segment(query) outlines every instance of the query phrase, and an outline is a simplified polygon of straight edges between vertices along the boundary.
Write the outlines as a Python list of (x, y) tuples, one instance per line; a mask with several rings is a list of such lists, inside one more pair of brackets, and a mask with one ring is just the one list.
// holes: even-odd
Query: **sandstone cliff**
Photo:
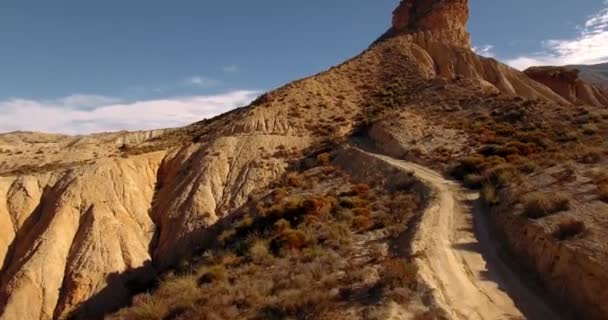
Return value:
[(526, 75), (535, 80), (546, 85), (558, 94), (573, 104), (586, 104), (596, 106), (608, 106), (608, 91), (588, 83), (579, 76), (579, 70), (565, 67), (533, 67), (523, 71)]
[[(173, 265), (206, 236), (205, 231), (219, 219), (228, 215), (244, 203), (252, 190), (265, 187), (282, 174), (292, 161), (299, 158), (305, 149), (346, 138), (367, 125), (373, 125), (372, 136), (377, 144), (388, 151), (407, 148), (412, 142), (429, 154), (448, 141), (457, 141), (451, 149), (455, 154), (473, 152), (464, 148), (470, 133), (457, 128), (444, 129), (449, 125), (421, 111), (454, 108), (476, 108), (500, 96), (497, 103), (506, 108), (519, 96), (534, 100), (538, 106), (545, 103), (571, 106), (569, 102), (544, 85), (532, 80), (524, 74), (492, 59), (481, 57), (472, 52), (466, 27), (468, 8), (466, 0), (424, 1), (402, 1), (394, 16), (392, 29), (362, 54), (325, 72), (290, 84), (262, 96), (250, 106), (187, 127), (153, 132), (104, 134), (80, 137), (15, 134), (0, 136), (0, 258), (3, 264), (0, 286), (0, 320), (65, 318), (73, 312), (86, 317), (95, 317), (128, 301), (129, 295), (162, 270)], [(398, 111), (401, 118), (376, 122), (377, 106), (382, 103)]]
[(392, 28), (392, 34), (409, 33), (428, 32), (432, 34), (436, 34), (438, 38), (447, 44), (468, 49), (470, 48), (470, 36), (466, 28), (469, 17), (468, 0), (448, 1), (420, 0), (413, 1), (403, 0), (393, 13)]
[(579, 76), (585, 81), (593, 85), (608, 91), (608, 63), (600, 63), (602, 64), (588, 65), (571, 65), (566, 67), (579, 70)]
[(482, 57), (472, 52), (470, 44), (470, 36), (466, 29), (469, 16), (468, 1), (464, 0), (415, 0), (411, 1), (403, 0), (393, 14), (392, 27), (377, 42), (400, 36), (413, 45), (411, 49), (422, 72), (429, 78), (440, 77), (447, 79), (453, 79), (461, 77), (474, 79), (490, 90), (497, 90), (504, 93), (522, 96), (529, 99), (541, 99), (563, 104), (570, 104), (566, 100), (543, 85), (539, 84), (520, 72), (491, 58)]

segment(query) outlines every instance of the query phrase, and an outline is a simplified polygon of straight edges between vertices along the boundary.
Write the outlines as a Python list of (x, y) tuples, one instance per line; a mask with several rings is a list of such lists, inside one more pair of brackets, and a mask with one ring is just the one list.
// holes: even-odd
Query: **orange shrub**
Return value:
[(317, 156), (317, 158), (318, 164), (321, 165), (325, 166), (329, 164), (331, 160), (330, 154), (328, 153), (322, 153)]

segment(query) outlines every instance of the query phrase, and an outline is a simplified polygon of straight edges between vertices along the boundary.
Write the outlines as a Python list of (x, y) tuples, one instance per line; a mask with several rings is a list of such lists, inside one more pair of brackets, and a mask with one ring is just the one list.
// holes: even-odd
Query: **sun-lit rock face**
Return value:
[(608, 92), (585, 81), (579, 75), (579, 70), (566, 67), (556, 67), (549, 66), (545, 67), (533, 67), (523, 71), (527, 76), (549, 87), (555, 92), (573, 104), (584, 104), (596, 106), (608, 106)]
[(437, 77), (450, 80), (461, 78), (466, 78), (478, 82), (488, 90), (521, 96), (528, 99), (540, 99), (562, 104), (569, 104), (569, 102), (546, 86), (531, 79), (521, 72), (490, 58), (486, 58), (476, 54), (471, 50), (470, 37), (466, 27), (469, 17), (468, 0), (402, 0), (393, 13), (392, 27), (374, 43), (376, 44), (391, 38), (398, 38), (410, 44), (413, 53), (416, 58), (416, 63), (428, 78), (433, 78)]
[(460, 47), (470, 48), (470, 36), (466, 29), (466, 25), (469, 18), (468, 0), (403, 0), (393, 13), (392, 27), (394, 32), (399, 33), (416, 33), (420, 32), (429, 33), (432, 37), (445, 43)]
[[(197, 249), (209, 230), (217, 221), (230, 215), (244, 203), (253, 190), (262, 190), (275, 181), (311, 147), (319, 147), (330, 141), (342, 141), (367, 120), (370, 104), (397, 79), (413, 100), (402, 106), (409, 113), (387, 124), (374, 125), (369, 132), (379, 148), (390, 154), (401, 154), (417, 140), (416, 150), (435, 150), (448, 145), (464, 150), (470, 138), (456, 131), (437, 125), (414, 112), (418, 106), (434, 105), (445, 110), (456, 97), (486, 97), (488, 105), (500, 93), (548, 102), (570, 104), (546, 86), (493, 59), (481, 57), (470, 50), (468, 33), (465, 26), (469, 15), (466, 0), (411, 0), (402, 2), (394, 14), (393, 28), (364, 53), (323, 73), (291, 83), (262, 96), (249, 106), (188, 127), (137, 133), (110, 133), (76, 137), (35, 133), (13, 133), (0, 136), (0, 312), (0, 320), (34, 320), (63, 319), (76, 314), (87, 320), (128, 302), (132, 293), (141, 289), (141, 285), (176, 263), (191, 250)], [(418, 96), (419, 88), (434, 83), (439, 87), (451, 86), (443, 98), (437, 94)]]

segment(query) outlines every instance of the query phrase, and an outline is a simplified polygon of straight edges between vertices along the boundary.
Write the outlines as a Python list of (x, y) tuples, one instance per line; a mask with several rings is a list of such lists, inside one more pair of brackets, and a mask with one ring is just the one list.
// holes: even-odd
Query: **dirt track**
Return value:
[(503, 319), (560, 319), (533, 290), (530, 290), (518, 276), (502, 262), (497, 253), (498, 245), (489, 234), (487, 221), (479, 205), (477, 193), (466, 192), (455, 183), (447, 180), (432, 170), (419, 165), (376, 154), (370, 154), (404, 170), (413, 171), (418, 178), (433, 189), (429, 205), (418, 227), (413, 244), (413, 252), (417, 254), (416, 260), (422, 280), (432, 289), (435, 300), (449, 315), (452, 319), (490, 320)]

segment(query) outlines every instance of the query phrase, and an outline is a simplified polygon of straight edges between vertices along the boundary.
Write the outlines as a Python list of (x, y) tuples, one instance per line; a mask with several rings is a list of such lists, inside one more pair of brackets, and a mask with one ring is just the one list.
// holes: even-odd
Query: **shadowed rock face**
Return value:
[(396, 33), (421, 32), (429, 32), (439, 38), (444, 42), (459, 47), (470, 48), (470, 36), (466, 29), (466, 25), (469, 18), (468, 0), (403, 0), (393, 14), (392, 28)]
[(584, 104), (596, 106), (608, 106), (608, 91), (604, 90), (585, 81), (580, 77), (580, 73), (578, 69), (563, 67), (556, 67), (550, 66), (548, 67), (533, 67), (523, 71), (526, 75), (535, 80), (546, 85), (558, 94), (573, 104)]

